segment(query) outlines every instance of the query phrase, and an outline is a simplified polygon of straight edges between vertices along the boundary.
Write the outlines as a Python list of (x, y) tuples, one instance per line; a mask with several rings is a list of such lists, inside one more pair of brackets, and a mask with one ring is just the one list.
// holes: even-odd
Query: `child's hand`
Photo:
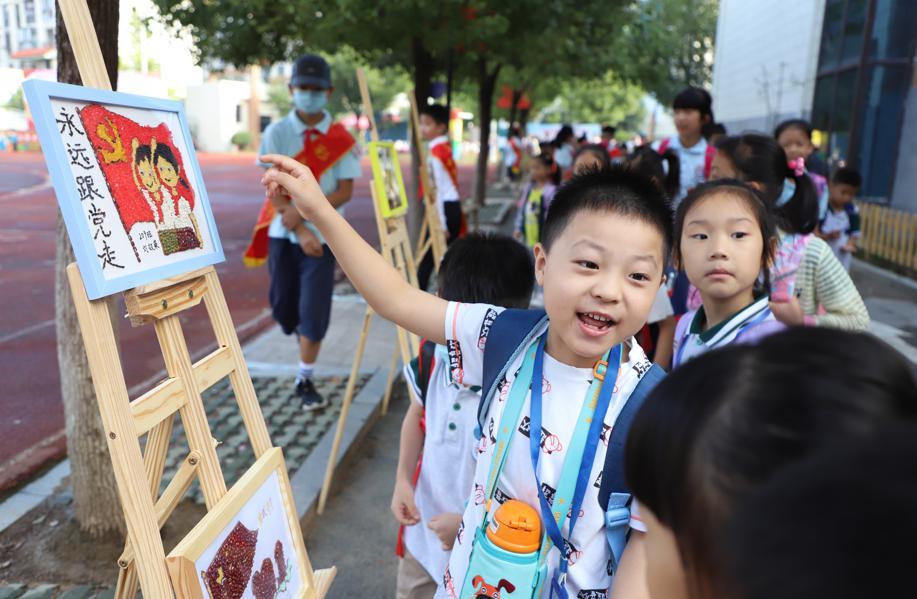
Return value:
[(414, 502), (414, 490), (409, 481), (400, 478), (396, 482), (391, 505), (391, 509), (396, 521), (403, 525), (409, 526), (417, 524), (420, 520), (420, 515)]
[(837, 240), (840, 236), (842, 231), (838, 230), (837, 231), (833, 231), (828, 233), (824, 233), (824, 235), (825, 239), (830, 240)]
[(841, 251), (852, 254), (857, 252), (857, 248), (856, 244), (852, 243), (846, 243), (841, 249)]
[(282, 224), (287, 230), (294, 231), (299, 225), (303, 223), (303, 219), (296, 209), (291, 209), (288, 205), (284, 210), (280, 211)]
[(272, 164), (271, 168), (266, 171), (262, 179), (262, 183), (270, 194), (275, 194), (279, 191), (284, 191), (289, 195), (300, 214), (309, 220), (318, 208), (329, 205), (325, 196), (310, 169), (301, 163), (289, 157), (276, 154), (268, 154), (259, 158), (260, 162)]
[(321, 257), (324, 252), (324, 248), (314, 233), (304, 226), (302, 226), (302, 222), (300, 218), (298, 229), (297, 227), (296, 232), (297, 238), (301, 249), (306, 255), (314, 257)]
[(444, 513), (433, 517), (428, 524), (428, 528), (435, 533), (442, 543), (442, 549), (448, 551), (452, 548), (462, 520), (462, 515), (457, 513)]
[(787, 326), (803, 326), (805, 316), (800, 305), (797, 297), (791, 296), (788, 301), (782, 302), (770, 302), (769, 306), (776, 319)]

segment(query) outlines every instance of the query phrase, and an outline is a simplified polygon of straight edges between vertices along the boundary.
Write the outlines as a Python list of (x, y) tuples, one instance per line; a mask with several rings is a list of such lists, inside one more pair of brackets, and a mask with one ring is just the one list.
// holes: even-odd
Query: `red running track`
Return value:
[[(0, 397), (0, 492), (22, 482), (44, 464), (65, 455), (66, 446), (58, 367), (54, 311), (55, 228), (58, 210), (41, 153), (1, 153), (0, 158), (0, 307), (0, 379), (3, 391)], [(245, 269), (241, 259), (263, 196), (259, 182), (261, 170), (251, 154), (200, 154), (199, 161), (227, 259), (217, 269), (237, 331), (243, 342), (272, 324), (267, 304), (267, 268)], [(120, 327), (122, 360), (129, 389), (162, 374), (164, 366), (152, 327), (131, 328), (125, 320)], [(368, 160), (363, 162), (363, 177), (356, 183), (353, 200), (348, 204), (348, 219), (370, 244), (378, 242), (370, 198)], [(199, 355), (216, 345), (202, 305), (181, 319), (192, 356)], [(469, 194), (473, 178), (473, 166), (460, 166), (461, 188)]]

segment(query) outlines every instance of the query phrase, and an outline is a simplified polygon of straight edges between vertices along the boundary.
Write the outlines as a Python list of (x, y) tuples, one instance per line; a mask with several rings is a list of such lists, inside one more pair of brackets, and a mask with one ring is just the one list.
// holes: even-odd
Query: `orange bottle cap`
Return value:
[(540, 518), (536, 510), (524, 502), (516, 500), (508, 500), (497, 509), (486, 532), (488, 539), (498, 547), (507, 551), (518, 553), (530, 553), (539, 549), (541, 542), (541, 523)]

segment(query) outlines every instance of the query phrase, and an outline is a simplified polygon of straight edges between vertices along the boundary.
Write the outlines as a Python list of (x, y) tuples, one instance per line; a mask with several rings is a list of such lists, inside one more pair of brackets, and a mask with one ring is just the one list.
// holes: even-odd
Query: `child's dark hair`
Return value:
[(472, 233), (454, 241), (449, 247), (440, 265), (438, 277), (438, 295), (446, 300), (467, 303), (488, 303), (505, 307), (528, 308), (535, 282), (533, 261), (530, 252), (522, 245), (506, 235), (483, 233)]
[(599, 160), (600, 164), (598, 168), (600, 170), (609, 168), (611, 164), (610, 158), (607, 150), (604, 146), (597, 144), (587, 144), (578, 148), (574, 155), (574, 164), (581, 155), (588, 153), (593, 155)]
[(702, 128), (702, 134), (705, 139), (709, 141), (711, 137), (715, 135), (719, 135), (723, 136), (727, 135), (727, 128), (721, 123), (717, 123), (711, 122), (705, 124)]
[[(818, 195), (812, 180), (804, 173), (798, 176), (789, 165), (785, 152), (774, 138), (759, 134), (750, 133), (722, 138), (716, 145), (718, 152), (723, 154), (732, 164), (737, 173), (737, 178), (748, 183), (759, 183), (763, 188), (762, 195), (775, 214), (779, 228), (789, 233), (808, 234), (814, 230), (818, 222), (819, 210)], [(785, 203), (781, 201), (788, 178), (795, 182), (795, 191)]]
[(178, 162), (170, 145), (162, 143), (158, 143), (153, 153), (153, 163), (155, 164), (159, 158), (162, 158), (171, 164), (177, 175), (179, 180), (179, 183), (185, 187), (190, 189), (190, 187), (181, 174)]
[[(818, 597), (837, 599), (859, 599), (863, 597), (917, 597), (917, 575), (913, 567), (913, 544), (917, 529), (917, 429), (911, 424), (884, 430), (868, 440), (856, 440), (820, 453), (780, 472), (737, 510), (724, 532), (729, 574), (733, 589), (729, 596), (738, 599), (807, 599)], [(881, 541), (877, 543), (876, 532), (881, 531)]]
[(774, 139), (778, 139), (783, 132), (789, 129), (795, 129), (800, 131), (811, 141), (813, 130), (811, 123), (803, 119), (789, 119), (778, 124), (774, 131)]
[(625, 459), (626, 478), (636, 499), (673, 532), (691, 585), (704, 597), (728, 596), (720, 588), (721, 565), (726, 561), (716, 532), (728, 522), (734, 508), (781, 469), (842, 439), (873, 436), (888, 424), (903, 421), (917, 422), (917, 388), (907, 360), (873, 335), (829, 329), (800, 327), (765, 338), (757, 346), (736, 345), (706, 353), (674, 370), (650, 394), (634, 420), (626, 442)]
[(692, 109), (700, 111), (703, 120), (705, 116), (709, 118), (709, 122), (713, 122), (714, 118), (712, 108), (712, 98), (709, 92), (704, 89), (695, 87), (691, 87), (683, 90), (676, 96), (673, 102), (673, 109)]
[(667, 259), (672, 243), (672, 208), (661, 188), (651, 178), (631, 171), (620, 165), (613, 165), (608, 169), (575, 175), (558, 189), (548, 211), (542, 234), (542, 244), (548, 251), (576, 214), (583, 211), (608, 212), (642, 221), (657, 229), (663, 240), (663, 259)]
[(831, 181), (832, 183), (849, 185), (858, 189), (862, 186), (862, 177), (858, 171), (850, 167), (840, 167), (831, 175)]
[(144, 144), (137, 146), (134, 155), (134, 162), (138, 163), (144, 160), (148, 160), (151, 164), (153, 163), (151, 146), (148, 144)]
[(551, 182), (555, 185), (559, 185), (561, 180), (561, 173), (555, 161), (544, 154), (538, 154), (532, 158), (533, 162), (537, 162), (541, 164), (546, 168), (547, 168), (550, 174)]
[(670, 199), (676, 196), (680, 188), (680, 163), (677, 152), (673, 148), (668, 148), (661, 155), (649, 145), (644, 145), (637, 148), (627, 156), (626, 163), (627, 167), (633, 171), (653, 179), (657, 184), (661, 185)]
[(755, 296), (770, 294), (770, 266), (773, 261), (775, 245), (773, 241), (777, 234), (774, 216), (759, 192), (741, 181), (733, 179), (721, 179), (702, 184), (692, 189), (679, 205), (675, 215), (673, 257), (677, 263), (682, 263), (681, 242), (686, 216), (690, 209), (701, 200), (714, 194), (725, 193), (742, 199), (755, 216), (763, 241), (763, 251), (761, 263), (761, 277), (754, 290)]
[(421, 107), (420, 112), (421, 115), (426, 115), (432, 119), (436, 124), (449, 126), (449, 110), (446, 106), (438, 104), (432, 104)]
[(616, 133), (616, 127), (615, 127), (611, 125), (605, 125), (604, 127), (603, 125), (601, 132), (604, 134), (611, 135), (609, 136), (614, 137)]
[(575, 134), (573, 129), (571, 125), (565, 124), (560, 128), (557, 134), (552, 143), (558, 148), (562, 145), (569, 139), (572, 137), (575, 139)]

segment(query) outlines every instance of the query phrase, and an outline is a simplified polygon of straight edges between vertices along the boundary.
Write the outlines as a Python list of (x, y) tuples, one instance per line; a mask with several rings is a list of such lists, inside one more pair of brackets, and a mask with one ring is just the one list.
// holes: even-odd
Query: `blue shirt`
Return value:
[[(298, 116), (294, 109), (286, 117), (268, 126), (262, 135), (259, 155), (274, 153), (293, 157), (303, 149), (305, 131), (309, 128)], [(352, 180), (360, 177), (361, 173), (359, 159), (354, 148), (323, 173), (319, 182), (322, 191), (327, 195), (335, 191), (340, 180)], [(298, 243), (296, 235), (284, 227), (281, 220), (281, 214), (276, 214), (269, 227), (268, 234), (270, 238), (286, 238), (293, 243)], [(324, 135), (332, 124), (332, 118), (326, 110), (323, 119), (313, 128)], [(324, 238), (311, 222), (305, 220), (305, 224), (324, 244)], [(338, 207), (338, 213), (344, 214), (344, 207)], [(266, 163), (258, 163), (266, 167)]]
[[(689, 191), (705, 181), (704, 171), (706, 162), (707, 142), (702, 136), (693, 147), (685, 148), (681, 143), (680, 138), (676, 135), (669, 139), (668, 148), (673, 149), (678, 154), (680, 170), (680, 188), (678, 194), (673, 200), (673, 209), (677, 207)], [(662, 144), (654, 144), (657, 150)]]

